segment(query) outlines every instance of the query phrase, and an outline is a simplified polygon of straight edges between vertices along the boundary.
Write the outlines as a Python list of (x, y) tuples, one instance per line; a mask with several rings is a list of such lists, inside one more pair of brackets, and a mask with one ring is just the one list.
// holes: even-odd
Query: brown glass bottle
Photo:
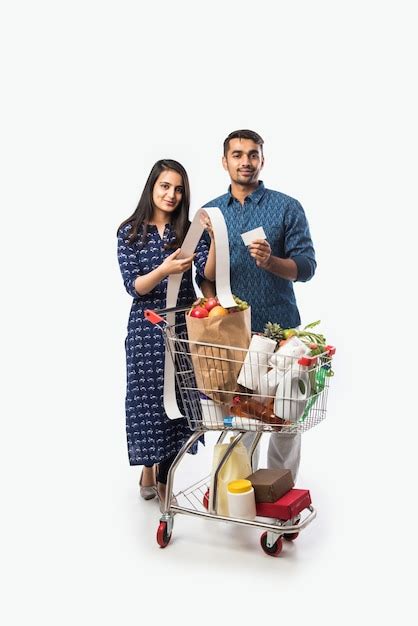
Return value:
[(275, 425), (283, 425), (284, 420), (276, 416), (273, 411), (273, 402), (269, 402), (267, 405), (253, 399), (245, 399), (233, 404), (230, 408), (231, 413), (236, 416), (258, 419), (264, 423)]

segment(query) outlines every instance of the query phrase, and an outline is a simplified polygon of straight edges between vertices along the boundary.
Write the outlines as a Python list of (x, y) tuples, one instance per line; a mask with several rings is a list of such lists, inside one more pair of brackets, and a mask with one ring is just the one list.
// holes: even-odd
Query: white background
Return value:
[[(416, 35), (411, 2), (235, 2), (91, 2), (16, 2), (2, 3), (0, 18), (1, 100), (2, 319), (2, 426), (1, 449), (4, 624), (123, 624), (144, 621), (145, 608), (151, 613), (147, 621), (222, 622), (228, 617), (241, 624), (278, 620), (293, 623), (344, 624), (387, 619), (412, 624), (412, 578), (404, 573), (415, 548), (415, 362), (406, 358), (414, 346), (413, 265), (416, 240), (412, 219), (417, 207)], [(223, 137), (237, 128), (253, 128), (265, 138), (265, 184), (300, 199), (306, 211), (317, 251), (318, 271), (311, 283), (296, 285), (303, 324), (321, 318), (321, 329), (338, 349), (327, 420), (304, 436), (299, 486), (310, 488), (319, 517), (277, 560), (265, 556), (258, 545), (259, 533), (177, 516), (171, 545), (160, 551), (154, 539), (159, 516), (156, 503), (138, 501), (138, 469), (128, 466), (124, 428), (124, 340), (130, 301), (123, 288), (116, 259), (116, 227), (134, 209), (152, 164), (161, 157), (180, 159), (190, 174), (193, 210), (226, 190), (228, 180), (220, 164)], [(188, 458), (179, 475), (180, 487), (198, 479), (210, 463), (209, 446), (196, 457)]]

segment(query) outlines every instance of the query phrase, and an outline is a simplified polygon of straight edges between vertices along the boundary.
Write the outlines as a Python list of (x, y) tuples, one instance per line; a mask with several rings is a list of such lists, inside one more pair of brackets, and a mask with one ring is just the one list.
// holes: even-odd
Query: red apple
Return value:
[(206, 301), (205, 305), (204, 305), (207, 311), (211, 311), (214, 307), (219, 305), (219, 302), (217, 298), (215, 297), (211, 297)]
[(190, 315), (191, 317), (200, 318), (204, 318), (208, 317), (209, 314), (206, 308), (200, 306), (196, 306), (191, 310)]

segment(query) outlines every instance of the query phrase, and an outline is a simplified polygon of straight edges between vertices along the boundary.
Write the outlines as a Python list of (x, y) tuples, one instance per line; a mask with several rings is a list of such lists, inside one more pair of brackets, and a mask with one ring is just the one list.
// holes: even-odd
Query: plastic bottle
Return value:
[(229, 515), (231, 517), (253, 520), (256, 515), (256, 509), (254, 489), (250, 481), (246, 479), (242, 479), (238, 480), (232, 481), (228, 484), (227, 494)]
[(223, 423), (224, 427), (228, 427), (239, 430), (251, 431), (256, 432), (260, 430), (273, 430), (273, 427), (267, 424), (263, 424), (260, 419), (254, 419), (242, 416), (229, 416), (224, 418), (224, 422)]

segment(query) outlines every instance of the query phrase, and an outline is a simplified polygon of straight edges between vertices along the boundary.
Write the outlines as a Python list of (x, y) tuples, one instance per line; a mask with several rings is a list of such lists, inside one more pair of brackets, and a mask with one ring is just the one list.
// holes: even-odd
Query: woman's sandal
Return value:
[[(154, 485), (148, 486), (142, 486), (143, 470), (142, 470), (139, 482), (140, 491), (140, 495), (143, 499), (148, 500), (155, 498), (157, 495), (157, 491), (156, 480)], [(155, 476), (155, 471), (154, 473), (154, 478)]]

